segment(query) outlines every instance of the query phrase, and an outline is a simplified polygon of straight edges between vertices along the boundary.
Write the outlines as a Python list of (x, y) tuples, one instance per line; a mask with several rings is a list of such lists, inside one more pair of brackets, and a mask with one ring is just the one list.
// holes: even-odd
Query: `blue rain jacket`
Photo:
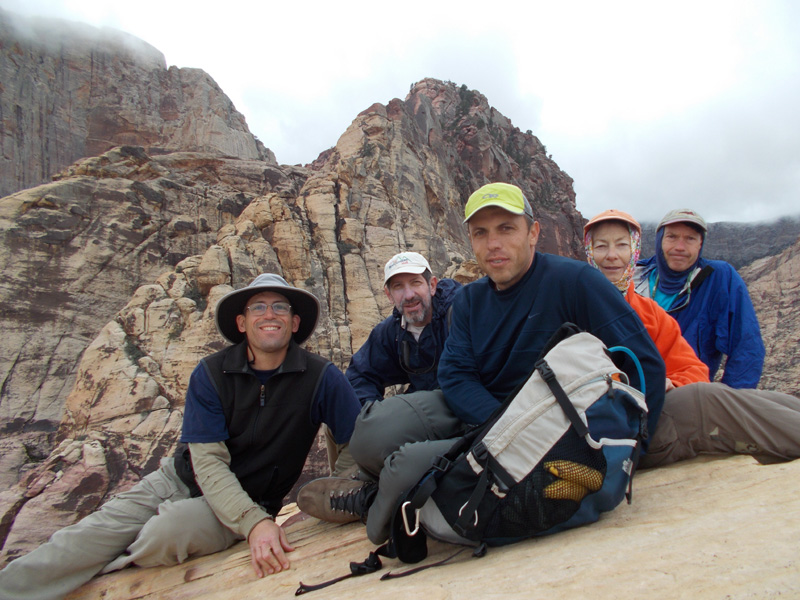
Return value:
[[(759, 325), (746, 285), (734, 268), (728, 262), (701, 258), (681, 292), (674, 299), (670, 307), (662, 307), (678, 321), (683, 335), (709, 369), (712, 381), (721, 364), (723, 354), (727, 357), (721, 382), (733, 388), (756, 388), (761, 376), (765, 353)], [(646, 297), (651, 297), (656, 267), (655, 256), (638, 262), (639, 268), (636, 274), (636, 291)], [(690, 283), (699, 272), (707, 266), (714, 270), (692, 291)]]

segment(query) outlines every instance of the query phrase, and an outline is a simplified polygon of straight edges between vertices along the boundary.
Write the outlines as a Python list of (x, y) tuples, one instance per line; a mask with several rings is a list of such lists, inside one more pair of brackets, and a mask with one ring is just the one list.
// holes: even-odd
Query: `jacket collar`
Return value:
[[(246, 340), (231, 347), (231, 351), (227, 355), (223, 361), (222, 367), (224, 373), (254, 373), (248, 362), (247, 349), (247, 342)], [(285, 359), (276, 372), (276, 374), (294, 372), (304, 372), (307, 368), (307, 358), (304, 352), (296, 342), (292, 339), (290, 342)]]

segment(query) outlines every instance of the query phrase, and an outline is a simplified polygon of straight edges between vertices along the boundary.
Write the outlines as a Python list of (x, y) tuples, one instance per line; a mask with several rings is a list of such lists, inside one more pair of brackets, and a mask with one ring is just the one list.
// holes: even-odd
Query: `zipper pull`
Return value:
[(260, 406), (263, 407), (265, 406), (265, 385), (262, 384), (261, 388), (260, 397)]

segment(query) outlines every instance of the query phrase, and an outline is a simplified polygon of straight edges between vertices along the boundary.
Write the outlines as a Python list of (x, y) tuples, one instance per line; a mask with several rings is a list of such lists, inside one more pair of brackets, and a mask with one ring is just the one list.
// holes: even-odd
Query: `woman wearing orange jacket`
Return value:
[(653, 301), (636, 294), (633, 288), (633, 272), (640, 253), (641, 225), (630, 215), (622, 211), (608, 210), (597, 215), (584, 226), (585, 246), (588, 261), (602, 272), (625, 296), (627, 301), (639, 316), (666, 364), (666, 396), (663, 410), (651, 440), (648, 452), (641, 460), (640, 467), (659, 466), (694, 457), (701, 453), (750, 453), (762, 463), (800, 458), (800, 442), (796, 433), (800, 430), (800, 400), (787, 394), (753, 389), (733, 389), (722, 383), (709, 383), (709, 370), (682, 336), (678, 323)]

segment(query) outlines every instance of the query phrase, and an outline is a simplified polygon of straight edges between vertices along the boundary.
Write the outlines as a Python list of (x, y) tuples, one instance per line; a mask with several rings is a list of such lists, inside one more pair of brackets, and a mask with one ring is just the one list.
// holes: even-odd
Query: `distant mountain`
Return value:
[(200, 69), (167, 67), (162, 53), (142, 40), (114, 29), (100, 29), (79, 23), (47, 18), (24, 18), (0, 8), (0, 145), (0, 197), (49, 181), (51, 176), (81, 158), (100, 155), (116, 146), (128, 145), (141, 146), (149, 154), (182, 151), (215, 152), (244, 159), (257, 159), (275, 163), (274, 155), (250, 133), (244, 118), (211, 77)]

